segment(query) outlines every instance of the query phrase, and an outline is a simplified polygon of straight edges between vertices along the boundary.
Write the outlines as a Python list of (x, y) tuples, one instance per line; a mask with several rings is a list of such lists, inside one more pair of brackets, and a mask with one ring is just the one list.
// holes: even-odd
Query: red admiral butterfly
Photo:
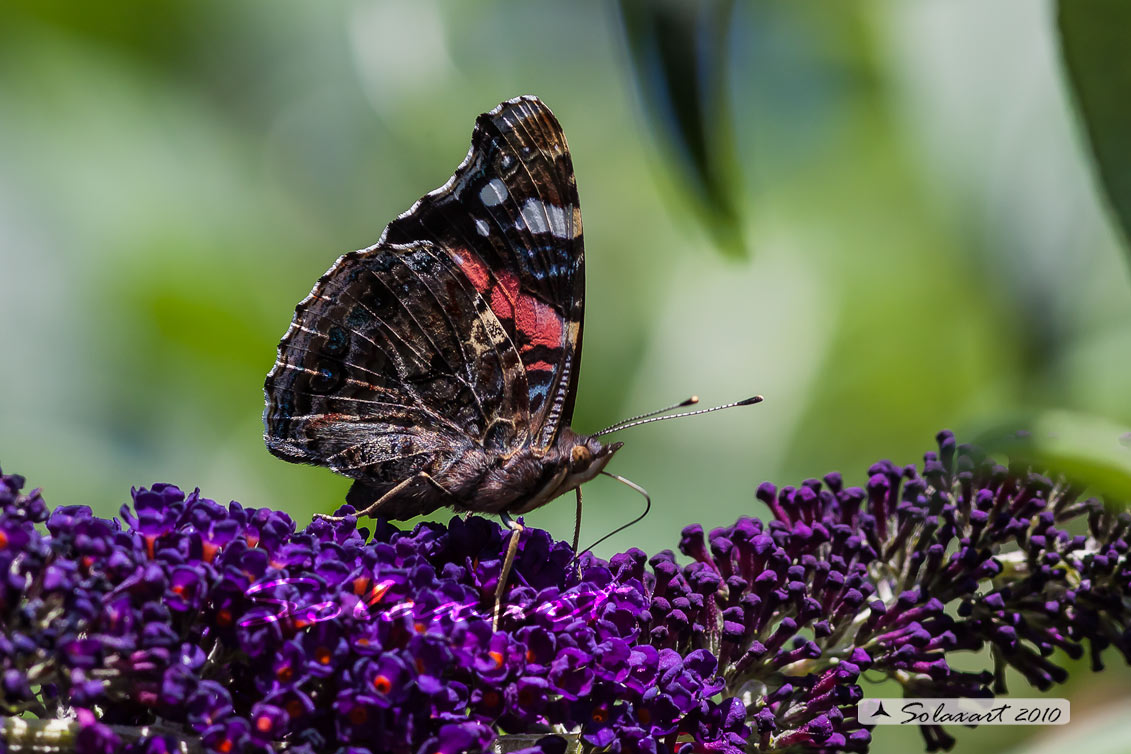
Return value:
[[(449, 180), (390, 223), (375, 246), (341, 256), (296, 309), (293, 321), (278, 347), (278, 359), (266, 379), (265, 440), (271, 453), (288, 461), (323, 465), (355, 480), (346, 498), (362, 515), (405, 519), (448, 506), (457, 510), (498, 514), (514, 529), (510, 516), (526, 513), (573, 489), (578, 487), (601, 472), (622, 443), (603, 444), (597, 437), (632, 424), (632, 419), (593, 435), (579, 435), (570, 428), (581, 352), (584, 297), (584, 258), (580, 209), (571, 158), (562, 129), (550, 110), (534, 96), (511, 99), (477, 119), (468, 155)], [(508, 555), (517, 544), (517, 528)]]

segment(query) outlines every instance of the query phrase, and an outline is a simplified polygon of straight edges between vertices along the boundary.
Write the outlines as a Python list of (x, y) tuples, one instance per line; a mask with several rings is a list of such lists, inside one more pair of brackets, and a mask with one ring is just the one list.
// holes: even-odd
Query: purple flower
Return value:
[(267, 703), (256, 703), (250, 711), (250, 735), (252, 739), (261, 744), (267, 744), (282, 739), (286, 733), (289, 717), (282, 708)]
[(594, 673), (591, 666), (592, 658), (580, 649), (570, 647), (562, 650), (552, 664), (550, 669), (549, 678), (555, 690), (567, 699), (574, 700), (589, 693), (593, 685)]
[[(775, 747), (816, 754), (867, 750), (871, 734), (856, 721), (862, 672), (895, 678), (907, 695), (983, 696), (1003, 692), (1006, 665), (1042, 689), (1065, 678), (1053, 655), (1089, 656), (1097, 671), (1108, 647), (1131, 659), (1130, 517), (1086, 498), (1066, 480), (996, 463), (943, 432), (920, 468), (878, 462), (852, 487), (836, 474), (785, 487), (763, 484), (755, 494), (771, 516), (765, 521), (749, 517), (709, 532), (692, 524), (680, 536), (684, 561), (668, 550), (649, 557), (635, 548), (606, 562), (585, 553), (575, 564), (569, 547), (532, 528), (522, 535), (498, 632), (490, 619), (508, 535), (479, 516), (402, 531), (385, 522), (316, 521), (300, 531), (286, 513), (217, 502), (164, 484), (136, 490), (118, 520), (96, 518), (86, 506), (47, 507), (38, 491), (22, 495), (22, 478), (0, 475), (0, 614), (0, 678), (6, 713), (64, 719), (76, 707), (75, 736), (90, 751), (118, 750), (120, 730), (146, 731), (127, 751), (163, 753), (184, 738), (221, 752), (481, 752), (499, 732), (541, 735), (555, 729), (612, 752), (737, 752)], [(949, 656), (990, 646), (1000, 663), (991, 671), (956, 670)], [(565, 739), (547, 735), (528, 751), (562, 754)], [(928, 746), (941, 747), (951, 739), (940, 727), (924, 727)]]
[(483, 725), (469, 722), (461, 724), (446, 724), (441, 727), (436, 735), (423, 743), (419, 749), (417, 754), (468, 754), (481, 751), (489, 744), (493, 737), (489, 728)]
[(504, 694), (509, 710), (513, 715), (520, 719), (537, 719), (545, 708), (552, 693), (552, 688), (546, 679), (535, 676), (521, 678), (514, 684), (508, 686)]
[(241, 751), (247, 749), (252, 741), (250, 733), (250, 725), (246, 719), (239, 717), (231, 717), (224, 722), (209, 727), (202, 732), (201, 741), (207, 749), (224, 754), (233, 751)]
[(208, 577), (208, 573), (202, 566), (182, 565), (177, 565), (173, 569), (169, 579), (169, 594), (166, 599), (166, 604), (173, 610), (182, 612), (192, 610), (199, 609), (203, 603), (202, 597)]
[(407, 664), (398, 654), (388, 653), (375, 660), (367, 658), (359, 659), (351, 674), (354, 680), (352, 687), (358, 690), (361, 696), (367, 703), (380, 707), (388, 707), (403, 702), (410, 694), (410, 676)]
[(94, 713), (87, 709), (79, 708), (76, 712), (78, 728), (75, 738), (74, 751), (78, 754), (113, 754), (121, 748), (121, 740), (109, 727), (99, 722)]

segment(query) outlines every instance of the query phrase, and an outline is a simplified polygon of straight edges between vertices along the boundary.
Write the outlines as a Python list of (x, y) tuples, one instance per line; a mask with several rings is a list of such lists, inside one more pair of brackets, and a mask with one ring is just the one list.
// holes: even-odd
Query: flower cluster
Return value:
[[(939, 451), (927, 453), (921, 469), (884, 461), (871, 466), (865, 487), (846, 487), (838, 473), (780, 489), (763, 483), (756, 494), (774, 516), (768, 523), (748, 518), (705, 535), (698, 525), (685, 528), (679, 549), (695, 561), (680, 570), (669, 552), (651, 559), (657, 578), (651, 613), (661, 624), (652, 629), (652, 642), (684, 652), (706, 647), (717, 653), (728, 690), (745, 700), (762, 750), (799, 746), (817, 751), (866, 751), (869, 735), (856, 719), (857, 679), (864, 669), (898, 679), (908, 697), (988, 696), (1005, 691), (1004, 669), (1012, 665), (1040, 690), (1064, 680), (1067, 673), (1048, 657), (1058, 648), (1075, 659), (1088, 642), (1097, 671), (1102, 650), (1112, 645), (1131, 663), (1131, 515), (1107, 511), (1099, 499), (1080, 500), (1080, 490), (1063, 480), (1055, 482), (1020, 465), (1002, 466), (944, 431), (937, 436)], [(955, 652), (978, 650), (990, 645), (994, 669), (975, 674), (954, 669), (947, 657)], [(939, 727), (922, 728), (929, 749), (948, 748), (954, 740)], [(1082, 533), (1071, 533), (1068, 527), (1074, 518), (1082, 518)]]
[[(525, 534), (511, 575), (500, 630), (492, 631), (491, 615), (506, 542), (501, 527), (478, 516), (401, 531), (379, 520), (371, 537), (350, 517), (339, 524), (317, 519), (301, 532), (285, 513), (218, 503), (164, 484), (133, 491), (133, 505), (122, 507), (121, 521), (96, 518), (87, 507), (57, 507), (49, 515), (38, 493), (19, 495), (23, 479), (6, 475), (0, 484), (0, 554), (8, 574), (0, 599), (5, 712), (52, 718), (76, 709), (81, 752), (166, 751), (186, 735), (198, 737), (204, 750), (223, 752), (468, 752), (484, 750), (498, 731), (548, 734), (536, 751), (562, 751), (566, 742), (554, 731), (579, 731), (588, 744), (613, 751), (673, 751), (678, 737), (721, 751), (737, 751), (745, 730), (745, 710), (737, 700), (714, 701), (723, 687), (714, 656), (706, 650), (685, 653), (648, 644), (648, 596), (640, 575), (643, 552), (577, 564), (569, 547), (534, 529)], [(122, 736), (144, 726), (155, 734)]]
[[(564, 752), (567, 738), (578, 738), (589, 750), (685, 754), (693, 752), (864, 752), (871, 737), (856, 715), (862, 672), (897, 679), (909, 696), (984, 696), (1004, 692), (1004, 669), (1011, 666), (1042, 690), (1065, 676), (1050, 657), (1057, 649), (1074, 658), (1090, 649), (1094, 667), (1109, 646), (1131, 661), (1131, 516), (1110, 511), (1065, 481), (996, 463), (943, 432), (920, 468), (876, 463), (863, 487), (846, 486), (836, 473), (780, 489), (764, 483), (755, 496), (771, 511), (769, 521), (747, 518), (709, 533), (689, 525), (678, 546), (690, 563), (666, 550), (652, 557), (634, 549), (603, 562), (529, 528), (521, 538), (497, 631), (490, 622), (508, 534), (480, 516), (400, 530), (381, 520), (362, 530), (347, 507), (342, 522), (315, 521), (301, 531), (285, 513), (218, 503), (164, 484), (136, 491), (118, 519), (97, 519), (86, 506), (47, 508), (37, 491), (24, 495), (21, 477), (0, 476), (0, 655), (6, 715), (71, 721), (74, 752), (167, 752), (191, 738), (198, 751), (448, 754), (484, 751), (498, 735), (525, 734), (536, 752)], [(989, 649), (994, 667), (978, 674), (954, 668), (952, 654)], [(923, 727), (928, 749), (946, 748), (953, 740), (939, 727)]]

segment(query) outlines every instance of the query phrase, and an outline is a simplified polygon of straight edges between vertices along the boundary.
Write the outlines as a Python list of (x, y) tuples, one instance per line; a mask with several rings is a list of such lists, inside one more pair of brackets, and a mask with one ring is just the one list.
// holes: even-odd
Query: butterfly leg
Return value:
[(575, 527), (572, 545), (572, 550), (576, 553), (578, 548), (582, 513), (582, 492), (580, 486), (575, 488), (576, 498), (576, 510)]
[[(422, 482), (431, 484), (446, 499), (443, 504), (454, 505), (455, 499), (451, 493), (426, 472), (420, 472), (415, 475), (407, 478), (382, 495), (367, 506), (353, 514), (357, 517), (367, 516), (374, 517), (381, 514), (381, 508), (386, 502), (391, 500), (415, 483)], [(324, 514), (315, 514), (317, 518), (335, 522), (344, 520), (345, 516), (335, 516)], [(347, 502), (353, 502), (352, 497), (355, 488), (351, 488), (350, 494), (347, 498)], [(356, 487), (360, 483), (354, 483)]]
[(510, 516), (503, 511), (500, 515), (501, 520), (511, 531), (506, 554), (502, 570), (500, 574), (496, 592), (492, 623), (492, 629), (497, 630), (502, 598), (516, 554), (521, 535), (524, 530), (523, 524), (510, 518)]
[(576, 499), (576, 509), (575, 526), (572, 544), (572, 548), (575, 554), (575, 559), (578, 573), (580, 573), (580, 562), (577, 558), (577, 549), (579, 545), (579, 541), (582, 512), (582, 495), (581, 486), (575, 487)]

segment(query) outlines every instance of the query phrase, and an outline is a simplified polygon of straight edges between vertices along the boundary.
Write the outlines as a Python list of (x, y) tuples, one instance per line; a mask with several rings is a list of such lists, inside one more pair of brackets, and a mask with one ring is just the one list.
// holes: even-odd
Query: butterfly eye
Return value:
[(571, 454), (570, 465), (571, 471), (575, 472), (583, 470), (589, 466), (592, 459), (592, 455), (588, 448), (582, 445), (577, 445), (572, 448)]

